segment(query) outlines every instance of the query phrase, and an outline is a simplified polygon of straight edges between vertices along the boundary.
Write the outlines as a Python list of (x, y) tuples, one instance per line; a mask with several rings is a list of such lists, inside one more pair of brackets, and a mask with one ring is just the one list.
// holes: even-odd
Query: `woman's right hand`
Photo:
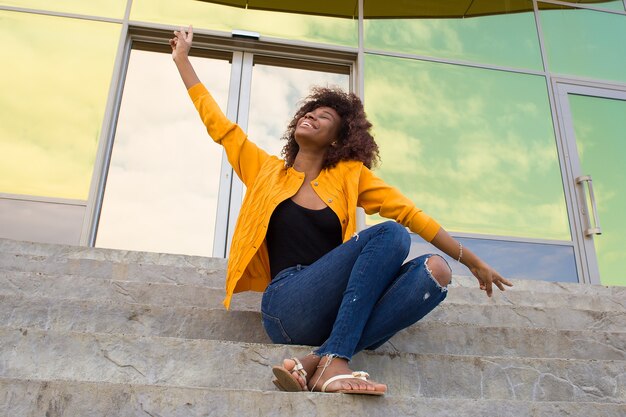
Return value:
[(193, 29), (190, 24), (186, 32), (181, 26), (181, 29), (174, 32), (175, 37), (169, 40), (169, 43), (172, 49), (172, 57), (178, 69), (186, 88), (188, 89), (200, 82), (188, 57), (189, 52), (192, 44), (193, 36)]
[(186, 32), (181, 26), (180, 30), (174, 32), (175, 37), (169, 40), (169, 43), (172, 49), (172, 57), (174, 61), (181, 57), (187, 57), (192, 44), (193, 36), (193, 29), (190, 24)]

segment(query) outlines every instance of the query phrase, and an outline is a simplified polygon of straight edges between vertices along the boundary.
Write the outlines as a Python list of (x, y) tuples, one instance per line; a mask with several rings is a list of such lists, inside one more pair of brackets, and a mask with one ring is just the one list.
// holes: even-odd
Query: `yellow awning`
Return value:
[[(364, 0), (364, 18), (368, 19), (387, 18), (463, 18), (499, 14), (531, 11), (533, 6), (531, 0), (386, 0)], [(197, 0), (213, 3), (221, 4), (243, 8), (304, 14), (320, 15), (347, 18), (356, 18), (358, 13), (358, 2), (354, 0), (319, 0), (309, 1), (287, 0)], [(554, 9), (569, 8), (566, 6), (544, 3), (539, 3), (539, 9)], [(601, 3), (609, 0), (581, 0), (576, 3), (586, 4)]]

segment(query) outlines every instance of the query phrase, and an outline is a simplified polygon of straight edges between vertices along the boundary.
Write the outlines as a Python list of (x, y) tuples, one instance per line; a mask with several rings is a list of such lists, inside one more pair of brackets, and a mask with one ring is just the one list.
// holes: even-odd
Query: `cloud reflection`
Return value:
[(366, 56), (366, 109), (375, 125), (376, 138), (381, 146), (382, 165), (380, 175), (401, 189), (422, 208), (452, 230), (465, 232), (569, 240), (569, 230), (561, 177), (547, 96), (545, 80), (541, 77), (376, 56)]
[[(169, 54), (133, 50), (126, 79), (96, 243), (101, 247), (212, 256), (212, 251), (220, 173), (222, 148), (211, 140), (187, 94)], [(230, 64), (226, 61), (192, 58), (196, 70), (223, 109), (226, 105), (230, 74)]]

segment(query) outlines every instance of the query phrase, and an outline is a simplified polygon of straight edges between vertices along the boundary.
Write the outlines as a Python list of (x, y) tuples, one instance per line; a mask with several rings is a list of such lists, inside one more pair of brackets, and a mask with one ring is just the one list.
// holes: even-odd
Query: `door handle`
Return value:
[[(598, 235), (602, 234), (602, 233), (599, 221), (598, 214), (595, 197), (593, 190), (592, 177), (589, 175), (583, 175), (585, 176), (580, 176), (575, 179), (576, 183), (579, 184), (586, 182), (589, 191), (589, 195), (592, 207), (592, 212), (594, 220), (594, 227), (591, 226), (589, 216), (587, 219), (587, 228), (584, 232), (586, 236)], [(586, 206), (586, 198), (584, 189), (583, 185), (583, 196)]]

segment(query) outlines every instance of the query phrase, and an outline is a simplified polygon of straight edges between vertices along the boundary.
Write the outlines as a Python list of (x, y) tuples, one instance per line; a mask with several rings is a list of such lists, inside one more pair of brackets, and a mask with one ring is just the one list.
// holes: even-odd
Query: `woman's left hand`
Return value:
[(511, 282), (504, 278), (490, 266), (483, 261), (479, 261), (476, 266), (468, 266), (473, 275), (479, 280), (480, 289), (486, 291), (487, 295), (491, 298), (493, 290), (492, 285), (495, 284), (501, 291), (505, 290), (505, 285), (510, 287), (514, 286)]
[(499, 273), (473, 253), (470, 249), (462, 246), (459, 242), (454, 239), (441, 227), (431, 242), (434, 246), (452, 258), (462, 263), (469, 268), (469, 269), (479, 282), (481, 290), (485, 291), (490, 298), (492, 294), (492, 285), (495, 284), (501, 291), (505, 290), (504, 286), (514, 286), (511, 282), (502, 277)]

